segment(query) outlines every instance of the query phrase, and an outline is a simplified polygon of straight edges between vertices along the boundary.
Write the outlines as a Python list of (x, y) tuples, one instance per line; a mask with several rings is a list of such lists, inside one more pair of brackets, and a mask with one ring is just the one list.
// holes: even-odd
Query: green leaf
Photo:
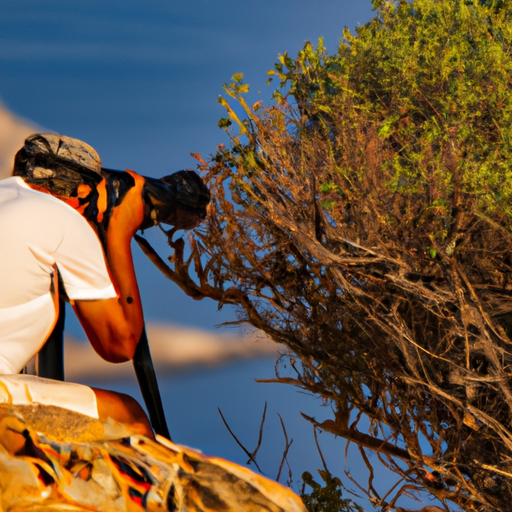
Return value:
[(221, 118), (220, 120), (219, 118), (218, 124), (219, 128), (227, 129), (232, 123), (230, 119), (226, 118)]
[(243, 73), (239, 72), (240, 73), (237, 73), (232, 76), (232, 80), (236, 83), (240, 84), (243, 80)]

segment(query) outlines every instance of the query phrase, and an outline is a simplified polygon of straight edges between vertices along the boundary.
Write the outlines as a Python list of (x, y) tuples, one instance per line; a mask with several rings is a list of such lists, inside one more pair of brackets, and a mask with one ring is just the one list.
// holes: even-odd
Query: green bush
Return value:
[[(338, 478), (334, 477), (327, 471), (323, 470), (319, 470), (320, 476), (324, 483), (324, 486), (316, 482), (310, 472), (304, 472), (302, 476), (303, 484), (301, 496), (309, 512), (364, 512), (361, 508), (348, 499), (342, 499), (342, 483)], [(308, 494), (306, 491), (306, 484), (311, 490)]]

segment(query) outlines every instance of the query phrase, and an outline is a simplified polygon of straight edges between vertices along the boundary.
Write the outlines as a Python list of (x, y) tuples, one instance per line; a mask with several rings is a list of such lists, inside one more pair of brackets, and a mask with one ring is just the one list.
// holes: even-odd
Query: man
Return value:
[[(132, 426), (135, 431), (152, 435), (149, 424), (140, 406), (128, 397), (82, 386), (79, 399), (77, 384), (65, 391), (66, 385), (17, 375), (34, 354), (38, 352), (51, 332), (58, 315), (58, 277), (91, 343), (100, 356), (112, 363), (132, 360), (144, 326), (142, 307), (131, 254), (131, 239), (136, 232), (161, 222), (173, 225), (175, 230), (193, 228), (204, 218), (210, 194), (196, 173), (187, 170), (159, 180), (143, 177), (132, 171), (121, 172), (102, 169), (100, 160), (94, 149), (78, 140), (51, 134), (37, 134), (28, 138), (15, 159), (14, 176), (0, 182), (0, 380), (12, 395), (23, 401), (21, 387), (29, 386), (29, 395), (43, 401), (54, 396), (55, 405), (67, 403), (71, 409), (78, 402), (79, 411), (105, 420), (107, 416)], [(50, 392), (41, 391), (45, 385)]]

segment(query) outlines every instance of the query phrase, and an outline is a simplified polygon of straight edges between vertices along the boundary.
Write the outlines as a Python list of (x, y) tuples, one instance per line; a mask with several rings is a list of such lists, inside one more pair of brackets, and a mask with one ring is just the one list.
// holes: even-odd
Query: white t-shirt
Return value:
[(32, 189), (19, 177), (11, 177), (0, 181), (0, 374), (17, 374), (39, 350), (49, 334), (54, 324), (56, 313), (52, 292), (53, 266), (57, 265), (68, 297), (73, 300), (109, 299), (117, 296), (109, 276), (102, 247), (93, 229), (81, 215), (64, 202), (47, 194)]

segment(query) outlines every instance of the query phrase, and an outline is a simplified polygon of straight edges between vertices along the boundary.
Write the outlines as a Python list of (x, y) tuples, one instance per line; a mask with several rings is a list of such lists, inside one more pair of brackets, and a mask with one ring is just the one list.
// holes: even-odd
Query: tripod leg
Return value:
[(36, 364), (36, 374), (41, 377), (64, 381), (64, 335), (65, 313), (65, 303), (63, 299), (59, 297), (59, 316), (55, 326), (51, 334), (43, 347), (37, 356), (38, 360)]
[(143, 399), (145, 403), (152, 426), (156, 433), (170, 440), (170, 436), (162, 405), (161, 397), (152, 360), (145, 328), (144, 328), (133, 359), (133, 364)]

